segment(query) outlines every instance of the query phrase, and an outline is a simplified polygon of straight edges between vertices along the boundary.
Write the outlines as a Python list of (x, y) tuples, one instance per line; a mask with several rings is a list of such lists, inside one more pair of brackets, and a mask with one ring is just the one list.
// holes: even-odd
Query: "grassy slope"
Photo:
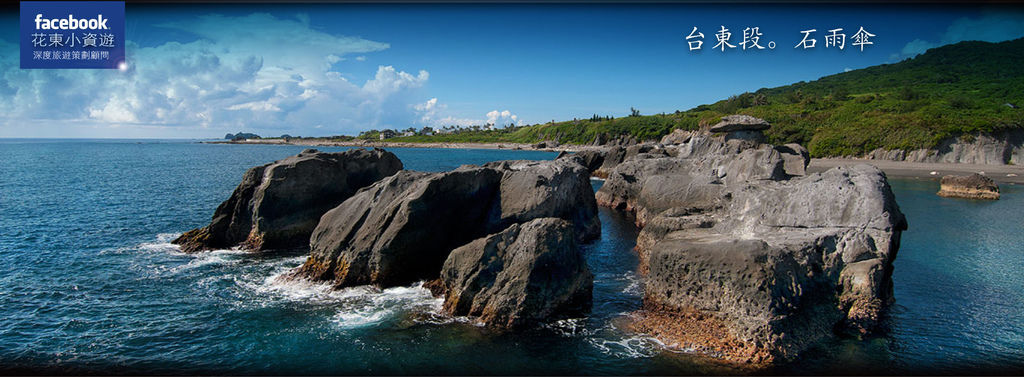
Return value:
[(587, 144), (599, 134), (610, 136), (631, 135), (641, 140), (657, 139), (677, 128), (692, 129), (716, 122), (721, 116), (736, 113), (753, 115), (767, 120), (774, 125), (767, 133), (771, 142), (778, 144), (796, 142), (807, 146), (814, 157), (864, 154), (878, 148), (911, 150), (932, 147), (945, 138), (978, 131), (987, 132), (1024, 127), (1024, 109), (1014, 109), (1003, 104), (1024, 105), (1024, 38), (1000, 43), (964, 42), (933, 49), (922, 55), (896, 64), (886, 64), (824, 77), (818, 80), (746, 93), (708, 105), (702, 105), (684, 112), (603, 120), (578, 120), (535, 125), (504, 130), (464, 132), (448, 135), (401, 137), (392, 140), (415, 142), (518, 142), (527, 143), (556, 138), (564, 143)]

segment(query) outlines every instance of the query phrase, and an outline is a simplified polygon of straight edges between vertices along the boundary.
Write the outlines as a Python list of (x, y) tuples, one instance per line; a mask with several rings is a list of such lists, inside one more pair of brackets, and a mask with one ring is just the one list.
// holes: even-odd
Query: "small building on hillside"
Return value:
[(379, 140), (383, 140), (395, 137), (396, 133), (391, 130), (387, 129), (379, 132)]

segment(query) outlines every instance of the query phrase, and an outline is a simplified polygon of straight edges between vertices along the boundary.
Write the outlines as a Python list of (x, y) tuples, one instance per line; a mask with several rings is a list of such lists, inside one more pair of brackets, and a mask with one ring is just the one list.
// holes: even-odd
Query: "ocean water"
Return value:
[[(360, 374), (715, 374), (743, 372), (689, 353), (666, 350), (655, 340), (621, 330), (627, 314), (639, 307), (643, 284), (634, 271), (637, 261), (632, 251), (637, 231), (626, 217), (602, 208), (602, 239), (584, 247), (588, 263), (595, 275), (594, 306), (590, 316), (545, 324), (525, 331), (499, 332), (438, 314), (440, 302), (417, 285), (380, 290), (364, 286), (336, 291), (314, 283), (277, 283), (274, 277), (302, 263), (302, 254), (250, 254), (228, 249), (186, 256), (168, 242), (183, 231), (207, 224), (214, 208), (228, 196), (247, 168), (295, 154), (304, 148), (292, 146), (211, 145), (180, 141), (124, 140), (0, 140), (0, 372), (91, 373)], [(910, 224), (896, 261), (894, 305), (887, 334), (867, 339), (840, 339), (816, 345), (801, 359), (766, 373), (959, 373), (1021, 371), (1024, 366), (1024, 193), (1018, 186), (1003, 186), (1003, 199), (992, 203), (935, 197), (937, 182), (893, 179), (891, 183)], [(552, 159), (555, 153), (501, 150), (393, 149), (408, 169), (437, 171), (502, 159)]]

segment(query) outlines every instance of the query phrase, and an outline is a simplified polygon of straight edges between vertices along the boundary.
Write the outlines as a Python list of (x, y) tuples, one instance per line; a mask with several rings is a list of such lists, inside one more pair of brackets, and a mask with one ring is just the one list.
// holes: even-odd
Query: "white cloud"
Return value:
[(500, 127), (512, 124), (518, 124), (520, 119), (517, 115), (508, 110), (493, 110), (484, 114), (484, 118), (468, 118), (455, 116), (450, 114), (446, 114), (448, 108), (446, 104), (442, 103), (436, 97), (415, 105), (414, 104), (413, 109), (420, 114), (420, 124), (433, 127), (458, 126), (468, 127), (466, 126), (493, 124)]
[(899, 54), (894, 54), (891, 60), (898, 60), (922, 54), (931, 48), (954, 43), (973, 40), (992, 42), (1000, 42), (1019, 38), (1024, 36), (1024, 12), (1008, 12), (1004, 10), (984, 12), (981, 16), (976, 18), (962, 17), (956, 20), (947, 28), (938, 41), (928, 41), (920, 39), (916, 39), (906, 44)]
[(502, 126), (517, 123), (518, 116), (513, 114), (508, 110), (499, 111), (494, 109), (486, 114), (487, 118), (487, 123), (494, 124), (498, 126)]
[[(195, 34), (200, 39), (187, 43), (169, 42), (151, 47), (140, 47), (129, 40), (127, 44), (129, 70), (19, 70), (17, 44), (0, 40), (0, 105), (0, 136), (61, 136), (61, 131), (78, 136), (211, 136), (243, 130), (271, 135), (288, 134), (352, 134), (367, 128), (403, 127), (418, 120), (422, 114), (415, 107), (418, 91), (429, 79), (429, 72), (408, 73), (391, 66), (379, 65), (374, 76), (361, 85), (350, 82), (330, 67), (349, 55), (371, 53), (389, 48), (389, 44), (353, 37), (332, 35), (310, 26), (308, 16), (286, 19), (259, 13), (241, 17), (213, 15), (159, 25)], [(38, 130), (49, 130), (57, 135), (38, 135)], [(117, 126), (118, 134), (103, 130)]]

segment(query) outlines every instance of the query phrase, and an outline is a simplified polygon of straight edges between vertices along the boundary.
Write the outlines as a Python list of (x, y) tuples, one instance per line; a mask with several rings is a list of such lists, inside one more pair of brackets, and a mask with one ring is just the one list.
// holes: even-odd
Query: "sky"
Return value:
[[(900, 62), (934, 47), (965, 40), (1002, 41), (1024, 37), (1024, 8), (1017, 6), (827, 5), (685, 4), (610, 5), (606, 4), (463, 4), (153, 5), (126, 5), (126, 70), (65, 70), (19, 69), (18, 8), (0, 14), (0, 137), (165, 138), (218, 138), (241, 131), (270, 136), (285, 134), (307, 136), (352, 135), (371, 129), (484, 124), (525, 125), (601, 115), (624, 116), (634, 107), (644, 114), (685, 110), (759, 88), (778, 86), (880, 64)], [(758, 27), (762, 47), (774, 41), (775, 49), (740, 49), (743, 29)], [(826, 33), (840, 27), (847, 36), (845, 48), (824, 47)], [(691, 51), (686, 38), (695, 26), (704, 36), (701, 51)], [(712, 49), (723, 26), (732, 34), (727, 51)], [(853, 35), (862, 27), (873, 36), (863, 50), (853, 44)], [(815, 48), (795, 48), (810, 28)]]

